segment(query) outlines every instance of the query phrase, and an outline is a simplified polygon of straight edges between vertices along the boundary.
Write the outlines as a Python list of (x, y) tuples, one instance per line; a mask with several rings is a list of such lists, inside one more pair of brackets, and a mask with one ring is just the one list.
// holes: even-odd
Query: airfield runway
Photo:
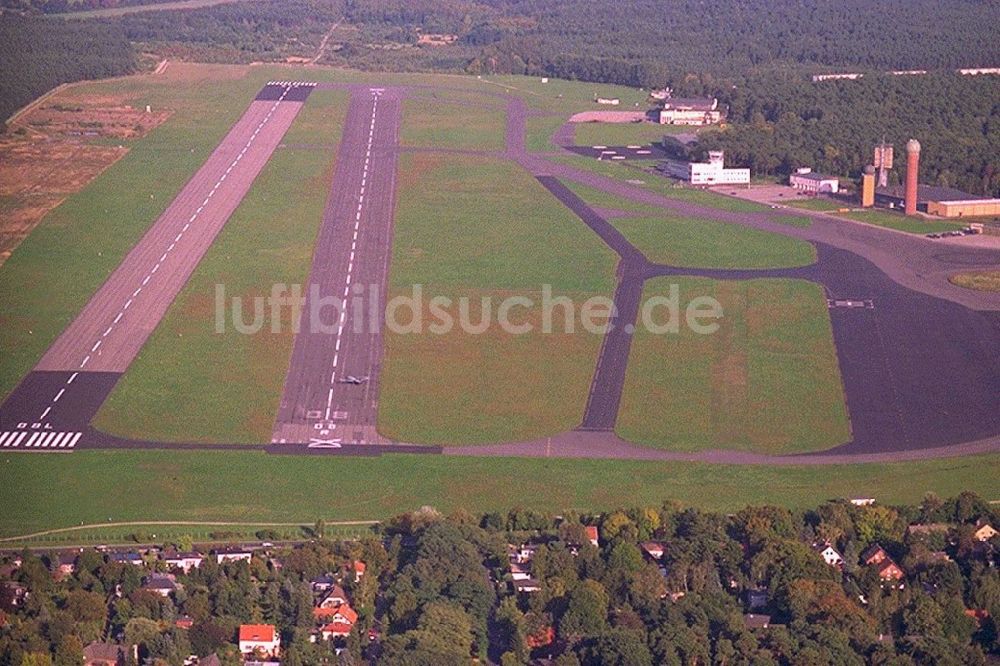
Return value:
[(301, 323), (295, 341), (272, 438), (274, 445), (306, 444), (315, 449), (342, 449), (346, 446), (380, 444), (376, 428), (379, 377), (382, 348), (382, 312), (392, 237), (402, 92), (389, 88), (352, 87), (349, 105), (330, 192), (315, 248)]
[[(312, 84), (280, 83), (264, 87), (212, 154), (51, 347), (0, 408), (0, 432), (26, 431), (52, 434), (86, 430), (92, 416), (140, 350), (268, 160), (308, 97)], [(8, 437), (0, 446), (59, 447), (55, 437)]]

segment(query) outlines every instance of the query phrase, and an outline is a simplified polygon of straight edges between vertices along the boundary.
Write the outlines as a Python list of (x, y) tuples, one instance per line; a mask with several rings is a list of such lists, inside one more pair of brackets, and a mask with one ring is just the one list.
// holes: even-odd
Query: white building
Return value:
[(722, 113), (719, 107), (717, 98), (667, 98), (663, 103), (658, 116), (659, 124), (686, 125), (696, 126), (707, 125), (719, 122), (722, 118)]
[(813, 194), (828, 193), (835, 194), (839, 192), (839, 179), (833, 176), (829, 176), (815, 173), (812, 172), (811, 168), (798, 168), (797, 171), (789, 176), (789, 185), (797, 190)]
[(840, 567), (843, 563), (843, 558), (838, 551), (829, 544), (817, 544), (814, 549), (819, 553), (826, 563), (827, 565)]
[(705, 186), (720, 185), (748, 185), (750, 181), (750, 168), (724, 168), (724, 151), (710, 151), (708, 161), (703, 163), (693, 162), (688, 164), (687, 180), (693, 185)]

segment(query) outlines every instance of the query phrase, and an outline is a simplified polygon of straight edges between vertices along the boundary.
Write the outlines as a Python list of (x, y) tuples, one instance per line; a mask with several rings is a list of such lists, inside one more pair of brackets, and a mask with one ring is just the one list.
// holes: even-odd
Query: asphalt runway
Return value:
[[(373, 294), (383, 305), (392, 238), (402, 95), (398, 89), (353, 87), (330, 192), (314, 252), (302, 322), (296, 338), (272, 437), (274, 445), (305, 444), (315, 450), (343, 450), (350, 445), (375, 445), (383, 443), (376, 430), (379, 379), (382, 348), (382, 309), (371, 307)], [(313, 326), (311, 313), (319, 311), (321, 327)], [(321, 310), (316, 307), (321, 301), (331, 304)], [(346, 301), (347, 308), (337, 307)]]
[(0, 408), (0, 424), (4, 428), (24, 428), (41, 432), (84, 432), (84, 443), (90, 439), (89, 421), (149, 337), (218, 234), (249, 189), (297, 115), (312, 88), (309, 84), (266, 85), (212, 154), (39, 361), (33, 372), (26, 376)]

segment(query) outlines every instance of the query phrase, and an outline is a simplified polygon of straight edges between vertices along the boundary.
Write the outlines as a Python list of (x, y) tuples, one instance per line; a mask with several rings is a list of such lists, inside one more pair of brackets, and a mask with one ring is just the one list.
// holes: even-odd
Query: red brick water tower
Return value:
[(906, 215), (911, 216), (916, 214), (917, 210), (918, 184), (919, 156), (921, 147), (919, 142), (915, 139), (911, 139), (906, 143), (907, 163), (907, 168), (905, 180), (905, 197), (904, 202)]

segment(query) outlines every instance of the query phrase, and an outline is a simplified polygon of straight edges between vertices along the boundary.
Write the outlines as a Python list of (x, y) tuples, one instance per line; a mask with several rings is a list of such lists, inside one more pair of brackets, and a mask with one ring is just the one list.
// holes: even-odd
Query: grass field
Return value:
[(1000, 292), (1000, 271), (981, 271), (953, 275), (949, 279), (952, 283), (965, 288), (982, 291)]
[[(629, 214), (621, 217), (611, 216), (609, 222), (623, 233), (630, 242), (654, 262), (678, 266), (714, 268), (756, 268), (791, 267), (812, 264), (816, 259), (815, 248), (807, 242), (739, 225), (667, 214), (655, 208), (635, 203), (583, 185), (567, 182), (567, 186), (590, 205)], [(788, 217), (781, 217), (782, 222), (788, 222)]]
[[(276, 333), (271, 332), (269, 315), (260, 334), (244, 336), (227, 324), (224, 335), (215, 332), (215, 285), (224, 285), (228, 296), (240, 296), (247, 305), (254, 297), (269, 295), (272, 283), (304, 284), (308, 276), (313, 246), (328, 191), (336, 151), (278, 149), (151, 337), (96, 417), (94, 425), (105, 431), (126, 437), (174, 441), (268, 442), (294, 340), (287, 309)], [(285, 139), (290, 143), (316, 136), (340, 137), (347, 97), (344, 91), (317, 91), (295, 120)]]
[(11, 536), (50, 528), (111, 521), (195, 520), (310, 523), (321, 517), (328, 520), (381, 519), (428, 504), (448, 513), (459, 508), (480, 512), (518, 506), (550, 511), (601, 511), (629, 505), (656, 505), (669, 498), (711, 510), (735, 511), (751, 503), (807, 508), (836, 497), (874, 497), (885, 503), (918, 503), (929, 490), (947, 498), (967, 489), (997, 500), (1000, 454), (909, 463), (806, 467), (730, 466), (680, 462), (491, 458), (455, 458), (447, 456), (391, 456), (368, 458), (274, 456), (259, 452), (83, 451), (66, 455), (0, 454), (5, 483), (0, 486), (0, 535)]
[[(461, 296), (469, 299), (469, 322), (483, 322), (482, 298), (493, 299), (493, 323), (484, 333), (476, 334), (457, 326), (446, 334), (387, 334), (379, 408), (379, 433), (401, 442), (462, 445), (535, 439), (573, 429), (580, 424), (602, 337), (582, 330), (578, 320), (572, 333), (559, 327), (552, 333), (544, 333), (541, 311), (542, 294), (529, 291), (504, 292), (471, 290), (450, 293), (456, 303)], [(532, 299), (537, 307), (514, 310), (510, 320), (516, 325), (529, 324), (533, 330), (520, 335), (504, 331), (496, 322), (498, 304), (508, 295)], [(594, 294), (563, 294), (579, 304)], [(458, 320), (458, 306), (449, 309)], [(552, 319), (561, 322), (559, 310)]]
[(783, 204), (793, 208), (822, 212), (832, 212), (844, 207), (843, 205), (825, 198), (805, 198), (799, 199), (782, 200)]
[(954, 230), (961, 229), (965, 224), (908, 217), (900, 213), (883, 210), (869, 210), (867, 211), (857, 211), (841, 214), (841, 217), (853, 220), (906, 232), (920, 234)]
[[(468, 333), (458, 327), (447, 335), (388, 333), (381, 384), (379, 427), (381, 434), (403, 441), (446, 444), (477, 443), (533, 438), (568, 430), (580, 422), (601, 338), (578, 330), (575, 334), (549, 335), (540, 332), (540, 292), (548, 284), (554, 292), (580, 302), (596, 294), (610, 295), (613, 283), (614, 255), (574, 216), (523, 170), (499, 160), (456, 156), (404, 155), (401, 161), (400, 191), (390, 274), (391, 295), (411, 294), (413, 285), (423, 285), (424, 297), (470, 298), (470, 322), (481, 322), (481, 298), (493, 298), (494, 325), (481, 335)], [(516, 325), (528, 316), (537, 330), (524, 336), (505, 333), (495, 323), (499, 301), (511, 295), (534, 299), (539, 307), (514, 311), (512, 319)], [(458, 306), (448, 309), (457, 320)]]
[(614, 255), (575, 217), (526, 172), (512, 164), (500, 160), (463, 156), (403, 155), (400, 162), (399, 201), (394, 233), (390, 287), (404, 290), (417, 283), (437, 287), (495, 290), (539, 290), (544, 283), (566, 291), (610, 293), (613, 282)]
[(130, 153), (50, 213), (0, 269), (0, 397), (8, 394), (104, 281), (202, 163), (245, 109), (245, 103), (234, 104), (232, 99), (251, 100), (258, 82), (242, 79), (213, 79), (176, 84), (172, 80), (135, 77), (74, 87), (55, 96), (52, 101), (71, 100), (73, 95), (119, 95), (135, 106), (147, 104), (174, 109), (173, 116), (132, 147)]
[(590, 122), (588, 123), (575, 123), (575, 144), (579, 146), (590, 146), (597, 145), (616, 146), (657, 143), (661, 141), (664, 135), (691, 132), (691, 128), (642, 122), (643, 123), (604, 123)]
[(724, 315), (717, 332), (705, 335), (695, 333), (682, 323), (678, 334), (653, 334), (640, 325), (633, 344), (617, 430), (623, 438), (653, 447), (684, 451), (720, 448), (777, 454), (820, 450), (848, 441), (850, 433), (830, 324), (821, 286), (805, 282), (786, 280), (758, 280), (746, 282), (720, 282), (691, 278), (660, 278), (647, 283), (644, 297), (668, 296), (671, 283), (679, 286), (681, 308), (695, 296), (711, 296), (721, 304)]
[(435, 99), (427, 95), (403, 100), (403, 122), (401, 132), (401, 141), (404, 146), (413, 146), (457, 149), (498, 151), (503, 149), (506, 114), (503, 108), (486, 108), (464, 105), (458, 99)]
[(623, 233), (629, 241), (654, 262), (677, 266), (716, 268), (765, 268), (809, 265), (816, 260), (815, 248), (806, 242), (738, 225), (678, 216), (660, 214), (655, 217), (627, 217), (611, 219), (611, 223)]

